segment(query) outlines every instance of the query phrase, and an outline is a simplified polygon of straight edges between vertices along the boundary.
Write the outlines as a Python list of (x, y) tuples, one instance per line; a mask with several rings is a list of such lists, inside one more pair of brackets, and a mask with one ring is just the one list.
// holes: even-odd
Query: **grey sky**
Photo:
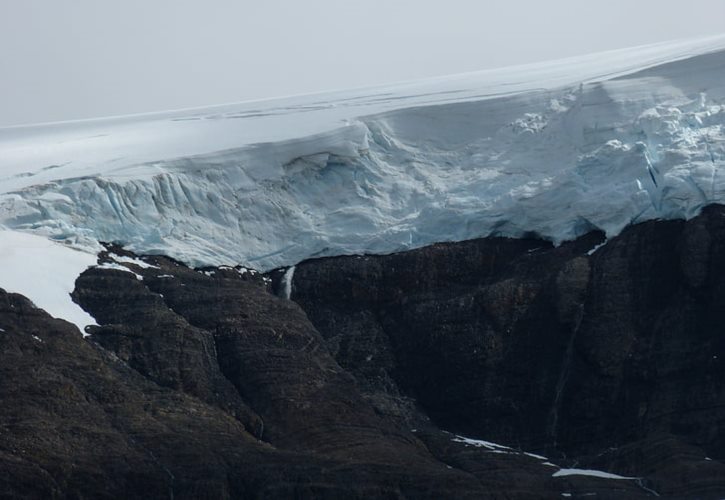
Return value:
[(679, 38), (725, 33), (725, 0), (609, 0), (602, 2), (579, 0), (517, 0), (495, 1), (471, 0), (255, 0), (0, 0), (0, 126), (188, 107), (383, 83), (536, 61)]

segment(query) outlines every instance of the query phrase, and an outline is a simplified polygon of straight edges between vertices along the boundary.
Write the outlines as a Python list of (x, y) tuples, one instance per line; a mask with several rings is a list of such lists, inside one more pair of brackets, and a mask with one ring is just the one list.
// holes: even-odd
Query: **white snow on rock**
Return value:
[(606, 479), (629, 480), (636, 480), (640, 478), (622, 476), (602, 471), (586, 469), (575, 469), (561, 469), (553, 474), (552, 477), (581, 476), (597, 477)]
[(197, 267), (234, 263), (261, 270), (291, 265), (312, 256), (393, 252), (443, 241), (456, 241), (491, 235), (520, 236), (534, 233), (558, 243), (598, 228), (613, 236), (629, 224), (656, 218), (690, 218), (710, 202), (725, 201), (725, 36), (681, 41), (562, 60), (381, 87), (161, 113), (0, 129), (0, 223), (12, 229), (36, 233), (89, 249), (98, 249), (98, 241), (118, 242), (139, 253), (165, 254)]
[(132, 264), (137, 266), (143, 269), (148, 269), (150, 268), (159, 269), (159, 267), (148, 263), (140, 259), (126, 256), (121, 256), (114, 254), (110, 254), (110, 258), (119, 263), (126, 264)]
[(101, 264), (94, 267), (101, 269), (117, 270), (132, 274), (136, 277), (137, 280), (142, 281), (143, 277), (126, 266), (118, 263), (112, 262), (105, 262)]
[(453, 442), (457, 442), (465, 444), (465, 445), (483, 448), (493, 451), (500, 450), (504, 450), (508, 451), (512, 453), (518, 453), (510, 447), (483, 440), (474, 439), (458, 435), (456, 435), (451, 439)]
[(640, 478), (622, 476), (615, 474), (597, 470), (588, 469), (566, 468), (562, 468), (557, 465), (547, 461), (547, 457), (531, 453), (518, 451), (506, 446), (483, 440), (474, 439), (458, 435), (454, 435), (451, 440), (468, 446), (472, 446), (485, 449), (492, 453), (499, 453), (523, 455), (542, 461), (542, 465), (554, 467), (559, 469), (551, 475), (554, 477), (583, 476), (597, 477), (605, 479), (628, 480), (639, 480)]
[(485, 449), (492, 453), (514, 454), (527, 456), (545, 462), (541, 465), (546, 465), (556, 467), (560, 467), (547, 461), (549, 459), (541, 455), (528, 452), (518, 451), (510, 447), (503, 445), (483, 440), (474, 439), (459, 435), (455, 435), (451, 440), (454, 442), (462, 443), (467, 446), (472, 446)]
[(44, 310), (54, 317), (62, 319), (75, 324), (85, 336), (85, 326), (96, 324), (95, 320), (72, 301), (70, 294), (74, 288), (76, 278), (86, 269), (96, 263), (96, 255), (79, 251), (40, 236), (0, 228), (0, 287), (8, 292), (22, 294), (33, 302), (35, 306)]

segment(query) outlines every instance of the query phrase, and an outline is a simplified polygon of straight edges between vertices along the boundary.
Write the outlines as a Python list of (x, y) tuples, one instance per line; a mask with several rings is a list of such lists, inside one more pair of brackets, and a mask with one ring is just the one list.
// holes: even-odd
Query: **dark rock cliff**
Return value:
[(602, 235), (594, 233), (556, 248), (537, 240), (486, 239), (452, 244), (442, 244), (407, 253), (378, 257), (344, 257), (305, 262), (295, 268), (292, 295), (320, 331), (339, 363), (357, 378), (361, 390), (380, 411), (394, 413), (389, 385), (420, 405), (438, 427), (544, 454), (555, 461), (645, 478), (658, 493), (696, 498), (717, 497), (725, 493), (725, 296), (725, 208), (713, 205), (691, 221), (656, 221), (633, 226), (600, 247)]
[[(556, 248), (543, 241), (494, 238), (438, 245), (396, 255), (329, 258), (304, 262), (294, 268), (290, 300), (284, 299), (285, 269), (265, 276), (232, 268), (192, 270), (165, 257), (143, 257), (147, 265), (124, 264), (133, 272), (92, 267), (78, 279), (73, 298), (101, 324), (84, 340), (74, 326), (50, 317), (21, 296), (0, 291), (0, 498), (499, 498), (503, 499), (568, 498), (722, 498), (725, 494), (725, 273), (725, 207), (713, 206), (691, 221), (657, 221), (634, 226), (604, 244), (602, 235), (594, 233)], [(99, 259), (104, 262), (126, 253), (111, 246)]]

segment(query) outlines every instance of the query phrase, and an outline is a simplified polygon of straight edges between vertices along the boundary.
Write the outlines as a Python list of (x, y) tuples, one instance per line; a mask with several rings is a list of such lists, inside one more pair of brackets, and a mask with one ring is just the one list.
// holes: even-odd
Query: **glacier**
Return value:
[(240, 265), (263, 271), (319, 256), (394, 252), (444, 241), (457, 241), (492, 235), (516, 237), (536, 235), (558, 244), (599, 228), (611, 237), (630, 224), (652, 219), (691, 218), (705, 205), (725, 199), (725, 81), (725, 36), (658, 44), (542, 63), (384, 86), (176, 111), (0, 129), (0, 227), (37, 235), (95, 254), (101, 242), (116, 242), (140, 254), (164, 254), (194, 266)]

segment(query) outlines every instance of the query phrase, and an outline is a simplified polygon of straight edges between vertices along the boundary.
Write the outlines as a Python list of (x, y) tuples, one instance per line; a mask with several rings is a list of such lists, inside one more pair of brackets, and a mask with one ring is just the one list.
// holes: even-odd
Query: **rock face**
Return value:
[(191, 269), (160, 255), (138, 258), (114, 246), (99, 256), (101, 266), (85, 271), (77, 281), (73, 298), (99, 322), (86, 340), (71, 324), (52, 318), (19, 295), (0, 292), (0, 498), (493, 498), (520, 499), (577, 497), (618, 498), (722, 498), (725, 494), (725, 303), (725, 207), (713, 206), (691, 221), (650, 222), (632, 227), (607, 242), (596, 232), (556, 248), (542, 240), (493, 238), (433, 246), (398, 255), (325, 258), (263, 275), (236, 268)]
[(341, 365), (359, 380), (361, 389), (381, 412), (391, 411), (390, 384), (418, 404), (441, 428), (546, 454), (553, 459), (648, 479), (650, 487), (661, 494), (698, 498), (723, 496), (725, 487), (725, 391), (725, 335), (722, 325), (725, 308), (725, 208), (713, 205), (691, 221), (660, 221), (634, 225), (602, 246), (602, 235), (594, 233), (556, 248), (537, 240), (484, 239), (457, 244), (441, 244), (412, 252), (380, 257), (344, 257), (306, 262), (296, 267), (291, 297), (305, 309)]

